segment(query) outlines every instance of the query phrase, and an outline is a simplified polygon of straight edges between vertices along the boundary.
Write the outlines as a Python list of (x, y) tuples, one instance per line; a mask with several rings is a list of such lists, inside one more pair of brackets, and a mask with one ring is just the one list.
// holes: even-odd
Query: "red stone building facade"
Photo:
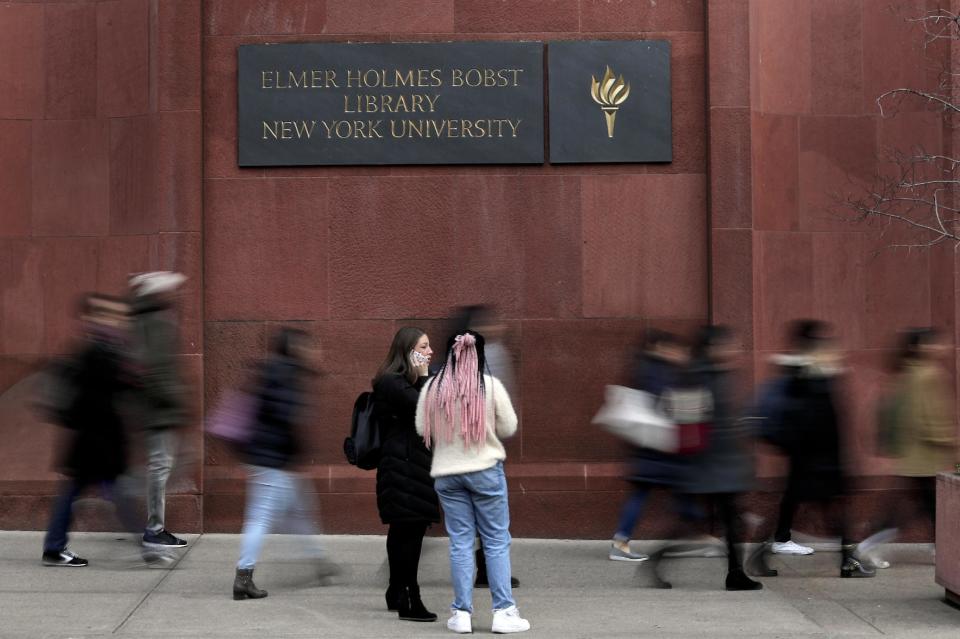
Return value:
[[(884, 354), (896, 329), (909, 324), (944, 326), (953, 336), (957, 301), (953, 251), (901, 254), (879, 251), (887, 240), (827, 213), (830, 195), (874, 170), (878, 153), (889, 145), (949, 150), (953, 141), (937, 115), (921, 109), (882, 119), (874, 99), (886, 89), (935, 81), (922, 40), (903, 20), (937, 4), (921, 0), (902, 2), (903, 14), (889, 11), (890, 0), (210, 0), (82, 0), (58, 2), (0, 2), (0, 512), (0, 528), (43, 528), (55, 482), (50, 464), (56, 429), (36, 422), (25, 406), (29, 374), (69, 342), (73, 298), (86, 290), (122, 291), (128, 272), (173, 268), (189, 275), (182, 308), (182, 363), (194, 385), (196, 423), (185, 433), (185, 453), (168, 501), (169, 523), (177, 531), (237, 531), (242, 513), (243, 473), (229, 453), (203, 437), (200, 416), (224, 389), (240, 382), (245, 362), (264, 353), (267, 335), (279, 324), (297, 322), (315, 334), (330, 363), (315, 389), (321, 410), (310, 429), (309, 465), (330, 532), (379, 532), (371, 474), (346, 466), (341, 451), (353, 399), (368, 384), (397, 326), (418, 324), (438, 337), (452, 306), (481, 300), (497, 304), (508, 320), (518, 376), (521, 431), (508, 447), (514, 533), (519, 536), (607, 537), (623, 494), (619, 443), (588, 424), (606, 384), (621, 377), (627, 353), (645, 326), (690, 328), (710, 320), (737, 328), (749, 354), (744, 386), (766, 374), (764, 361), (781, 345), (781, 325), (799, 315), (834, 321), (851, 360), (853, 381), (844, 395), (855, 429), (852, 439), (860, 513), (890, 494), (879, 489), (885, 462), (873, 457), (870, 418)], [(672, 43), (674, 161), (668, 165), (237, 168), (236, 46), (261, 42), (628, 39), (663, 38)], [(764, 490), (780, 472), (775, 458), (764, 455), (755, 507), (768, 509), (777, 496)], [(655, 536), (662, 525), (656, 504), (640, 535)], [(84, 527), (110, 525), (87, 516)]]

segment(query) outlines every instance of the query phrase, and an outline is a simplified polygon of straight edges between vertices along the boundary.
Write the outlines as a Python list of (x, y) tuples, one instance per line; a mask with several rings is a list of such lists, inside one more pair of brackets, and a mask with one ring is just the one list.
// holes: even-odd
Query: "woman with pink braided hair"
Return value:
[(503, 462), (506, 456), (501, 440), (514, 434), (517, 428), (517, 418), (508, 394), (500, 380), (487, 373), (484, 351), (484, 337), (472, 331), (465, 331), (450, 338), (446, 361), (436, 376), (428, 381), (421, 392), (416, 411), (416, 429), (433, 453), (431, 472), (445, 517), (445, 523), (450, 540), (451, 572), (455, 595), (447, 628), (458, 633), (472, 633), (474, 560), (473, 546), (477, 533), (482, 538), (493, 605), (492, 631), (497, 634), (520, 632), (530, 629), (530, 623), (521, 617), (512, 597), (510, 556), (509, 509)]

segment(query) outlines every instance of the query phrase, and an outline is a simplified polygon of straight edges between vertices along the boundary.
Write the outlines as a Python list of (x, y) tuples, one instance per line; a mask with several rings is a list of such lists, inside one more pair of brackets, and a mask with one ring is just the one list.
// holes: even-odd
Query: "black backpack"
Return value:
[(352, 415), (351, 435), (344, 440), (344, 453), (349, 463), (365, 470), (377, 469), (380, 459), (380, 449), (381, 445), (380, 430), (374, 414), (374, 397), (372, 392), (367, 391), (360, 394), (355, 402)]

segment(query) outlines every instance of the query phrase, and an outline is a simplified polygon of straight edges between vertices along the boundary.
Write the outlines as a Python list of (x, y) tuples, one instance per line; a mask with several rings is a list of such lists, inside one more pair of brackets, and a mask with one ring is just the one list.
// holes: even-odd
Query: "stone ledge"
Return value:
[(945, 473), (940, 473), (937, 478), (936, 569), (936, 582), (945, 588), (949, 599), (955, 602), (960, 600), (960, 537), (956, 534), (960, 526), (960, 475)]

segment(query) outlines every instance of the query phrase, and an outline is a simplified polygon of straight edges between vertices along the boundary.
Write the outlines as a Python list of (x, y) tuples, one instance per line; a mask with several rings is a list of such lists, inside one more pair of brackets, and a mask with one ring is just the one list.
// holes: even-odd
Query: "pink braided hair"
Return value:
[(459, 400), (460, 433), (465, 447), (480, 446), (485, 439), (485, 391), (480, 373), (475, 337), (468, 333), (456, 337), (446, 364), (432, 383), (425, 401), (425, 420), (423, 437), (429, 449), (439, 434), (446, 443), (452, 443), (454, 436), (455, 408)]

